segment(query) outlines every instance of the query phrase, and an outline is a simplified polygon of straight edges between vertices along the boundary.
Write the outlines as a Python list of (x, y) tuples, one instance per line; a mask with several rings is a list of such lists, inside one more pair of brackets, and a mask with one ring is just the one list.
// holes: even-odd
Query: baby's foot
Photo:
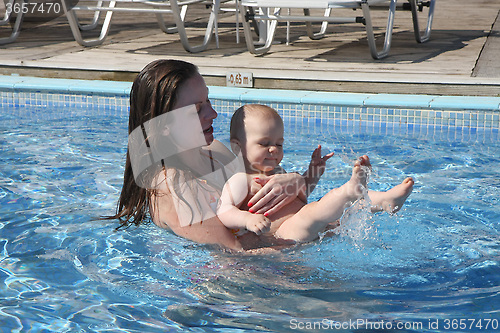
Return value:
[(399, 184), (385, 192), (373, 193), (369, 191), (369, 195), (372, 200), (372, 204), (374, 204), (372, 211), (376, 212), (382, 210), (393, 214), (400, 210), (408, 197), (411, 193), (413, 189), (414, 182), (413, 178), (409, 177)]
[(364, 192), (367, 188), (368, 176), (371, 166), (368, 156), (362, 155), (355, 163), (352, 172), (351, 178), (345, 185), (352, 202), (362, 197)]

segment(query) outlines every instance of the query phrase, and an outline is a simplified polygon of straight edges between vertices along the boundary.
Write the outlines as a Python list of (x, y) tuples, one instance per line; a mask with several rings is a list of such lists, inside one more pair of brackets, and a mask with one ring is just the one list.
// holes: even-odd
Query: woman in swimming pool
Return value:
[[(218, 200), (225, 181), (239, 168), (237, 158), (221, 143), (214, 139), (212, 124), (217, 115), (208, 98), (208, 89), (196, 66), (187, 62), (175, 60), (157, 60), (147, 65), (134, 80), (130, 97), (129, 140), (123, 186), (115, 215), (111, 217), (121, 220), (119, 228), (142, 224), (150, 215), (152, 221), (160, 227), (172, 230), (176, 234), (199, 243), (216, 244), (232, 249), (252, 248), (269, 245), (255, 235), (238, 238), (220, 222), (215, 213)], [(261, 179), (262, 188), (250, 201), (255, 212), (271, 214), (306, 192), (308, 188), (313, 188), (318, 178), (307, 179), (295, 172)]]

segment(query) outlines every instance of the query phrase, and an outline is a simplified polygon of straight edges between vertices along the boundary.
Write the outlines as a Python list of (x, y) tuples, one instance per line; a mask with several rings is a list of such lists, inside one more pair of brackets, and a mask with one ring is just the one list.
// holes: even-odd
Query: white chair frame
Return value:
[[(305, 22), (308, 36), (312, 39), (319, 39), (323, 37), (329, 23), (361, 23), (365, 25), (367, 37), (371, 55), (374, 59), (381, 59), (387, 57), (391, 46), (395, 12), (397, 8), (397, 0), (317, 0), (313, 1), (289, 0), (242, 0), (239, 6), (243, 17), (243, 24), (247, 48), (252, 54), (261, 55), (268, 53), (273, 43), (278, 21), (289, 21)], [(408, 0), (412, 13), (415, 38), (420, 43), (429, 40), (436, 0), (430, 0), (425, 4), (419, 0)], [(389, 2), (387, 22), (382, 50), (378, 50), (375, 38), (371, 16), (372, 5), (379, 5), (384, 2)], [(264, 44), (258, 48), (255, 44), (249, 22), (247, 22), (251, 19), (269, 22)], [(352, 17), (331, 17), (331, 10), (338, 8), (362, 9), (362, 16)], [(424, 34), (420, 33), (417, 11), (425, 5), (429, 6), (427, 25)], [(304, 16), (284, 14), (280, 13), (282, 8), (304, 9)], [(268, 14), (264, 11), (260, 14), (249, 15), (249, 9), (257, 9), (263, 7), (274, 8), (272, 14)], [(310, 9), (325, 9), (324, 16), (310, 16)], [(319, 34), (312, 31), (312, 22), (323, 22)]]
[[(19, 35), (21, 26), (24, 16), (23, 12), (18, 12), (20, 13), (17, 13), (16, 19), (12, 27), (12, 31), (10, 35), (11, 36), (0, 38), (0, 45), (10, 43), (16, 40)], [(6, 9), (4, 17), (0, 22), (0, 26), (10, 24), (10, 19), (13, 12), (8, 13)], [(10, 4), (11, 6), (14, 4), (15, 0), (10, 0), (4, 5)], [(26, 2), (23, 0), (22, 3)]]
[[(114, 12), (152, 13), (156, 15), (161, 29), (165, 32), (171, 33), (178, 32), (180, 40), (185, 50), (193, 53), (200, 52), (206, 49), (211, 40), (217, 21), (217, 15), (220, 4), (220, 0), (214, 0), (212, 9), (209, 16), (204, 38), (202, 44), (193, 46), (189, 42), (185, 26), (185, 16), (188, 6), (192, 4), (205, 2), (205, 0), (178, 0), (160, 1), (138, 0), (96, 0), (94, 5), (78, 5), (68, 9), (65, 0), (62, 0), (63, 7), (67, 17), (71, 30), (76, 41), (83, 46), (94, 46), (102, 44), (109, 32), (112, 17)], [(104, 12), (105, 14), (100, 33), (98, 38), (83, 39), (82, 30), (89, 30), (96, 27), (99, 19), (99, 12)], [(94, 17), (91, 24), (86, 25), (81, 25), (76, 13), (82, 11), (94, 11)], [(161, 15), (168, 14), (172, 15), (175, 23), (175, 27), (167, 27)]]

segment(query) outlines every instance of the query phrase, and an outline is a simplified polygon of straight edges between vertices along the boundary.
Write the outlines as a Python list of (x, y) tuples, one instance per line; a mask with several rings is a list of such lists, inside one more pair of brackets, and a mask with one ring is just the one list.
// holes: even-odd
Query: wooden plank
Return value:
[[(154, 14), (142, 14), (114, 13), (110, 35), (102, 45), (90, 48), (82, 47), (74, 41), (65, 17), (22, 31), (18, 40), (11, 44), (0, 46), (0, 73), (54, 77), (82, 78), (110, 80), (131, 80), (140, 69), (151, 61), (160, 58), (170, 58), (181, 59), (195, 63), (205, 75), (209, 84), (225, 85), (225, 74), (231, 71), (254, 73), (254, 87), (260, 88), (368, 92), (461, 94), (466, 95), (498, 95), (500, 88), (500, 64), (493, 55), (488, 62), (484, 61), (488, 49), (495, 50), (492, 37), (497, 37), (498, 24), (491, 33), (498, 11), (498, 0), (438, 0), (434, 20), (434, 27), (430, 42), (423, 44), (416, 43), (413, 36), (410, 12), (397, 12), (392, 47), (389, 57), (380, 61), (374, 60), (370, 56), (363, 24), (342, 24), (329, 26), (326, 38), (319, 40), (310, 40), (305, 34), (305, 25), (297, 21), (291, 24), (291, 45), (285, 45), (286, 28), (283, 24), (278, 28), (277, 41), (282, 43), (273, 46), (269, 54), (259, 57), (252, 56), (246, 49), (243, 34), (240, 30), (241, 44), (236, 44), (234, 14), (222, 14), (219, 28), (220, 48), (216, 49), (214, 40), (206, 51), (196, 54), (187, 53), (183, 48), (176, 34), (165, 34), (159, 28)], [(188, 31), (193, 43), (201, 42), (206, 20), (203, 15), (207, 10), (203, 7), (188, 11)], [(384, 27), (387, 12), (376, 10), (373, 14), (374, 26)], [(1, 27), (0, 31), (4, 36), (9, 27)], [(485, 77), (484, 83), (477, 81)]]

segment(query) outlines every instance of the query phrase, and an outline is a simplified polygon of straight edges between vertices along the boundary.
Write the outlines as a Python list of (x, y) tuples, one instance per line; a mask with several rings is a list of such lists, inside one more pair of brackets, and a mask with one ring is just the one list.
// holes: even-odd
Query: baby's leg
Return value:
[(411, 193), (413, 188), (414, 182), (412, 178), (408, 177), (400, 184), (384, 192), (372, 191), (368, 191), (368, 195), (372, 203), (371, 211), (374, 212), (386, 211), (392, 214), (400, 210), (407, 198)]
[(295, 215), (285, 221), (278, 229), (275, 233), (276, 237), (293, 240), (299, 242), (306, 242), (311, 241), (317, 238), (319, 233), (325, 230), (328, 224), (336, 221), (341, 217), (345, 209), (358, 199), (363, 196), (363, 192), (366, 187), (367, 179), (367, 174), (363, 167), (370, 167), (369, 158), (365, 155), (356, 162), (350, 180), (340, 187), (332, 190), (323, 197), (319, 201), (310, 203), (301, 208)]

